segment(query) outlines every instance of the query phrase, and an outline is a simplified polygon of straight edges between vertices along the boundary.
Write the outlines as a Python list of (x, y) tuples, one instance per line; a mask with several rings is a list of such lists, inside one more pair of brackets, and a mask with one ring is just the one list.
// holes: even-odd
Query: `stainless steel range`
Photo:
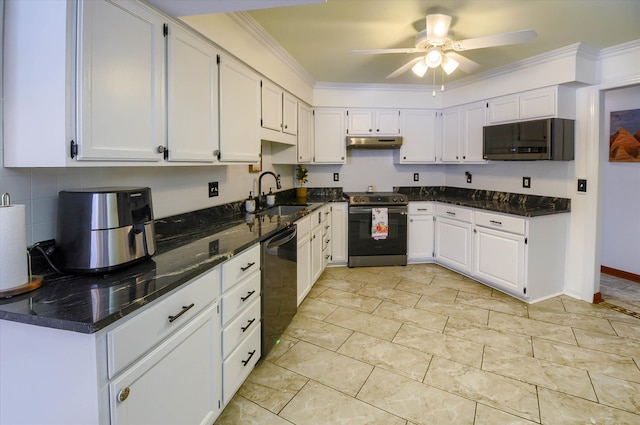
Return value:
[(407, 265), (407, 225), (408, 199), (406, 195), (390, 192), (352, 192), (343, 194), (349, 201), (348, 228), (348, 267), (403, 265)]

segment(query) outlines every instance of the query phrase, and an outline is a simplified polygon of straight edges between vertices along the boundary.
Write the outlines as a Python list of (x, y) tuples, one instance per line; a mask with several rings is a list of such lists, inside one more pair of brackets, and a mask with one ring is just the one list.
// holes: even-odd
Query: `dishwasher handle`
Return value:
[(284, 245), (294, 239), (297, 235), (297, 230), (296, 226), (291, 226), (290, 228), (278, 234), (270, 239), (266, 243), (266, 248), (269, 249), (275, 248)]

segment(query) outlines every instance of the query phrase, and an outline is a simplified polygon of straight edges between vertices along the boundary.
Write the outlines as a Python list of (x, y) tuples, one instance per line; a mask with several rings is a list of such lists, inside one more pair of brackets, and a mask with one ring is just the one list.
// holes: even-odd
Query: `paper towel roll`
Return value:
[(0, 207), (0, 291), (17, 287), (28, 283), (29, 279), (26, 250), (26, 210), (24, 205), (10, 205), (12, 206)]

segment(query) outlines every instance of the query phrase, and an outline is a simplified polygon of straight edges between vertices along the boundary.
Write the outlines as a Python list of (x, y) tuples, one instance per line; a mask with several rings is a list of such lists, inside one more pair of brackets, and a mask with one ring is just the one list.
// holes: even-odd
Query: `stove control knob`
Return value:
[(397, 198), (395, 196), (393, 199), (393, 202), (397, 202)]

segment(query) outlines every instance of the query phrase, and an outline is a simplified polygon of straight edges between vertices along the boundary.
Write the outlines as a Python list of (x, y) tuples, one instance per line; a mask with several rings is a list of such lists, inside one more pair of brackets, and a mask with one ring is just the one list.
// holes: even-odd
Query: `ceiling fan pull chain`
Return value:
[(441, 73), (442, 78), (441, 83), (442, 83), (441, 86), (441, 92), (445, 91), (444, 90), (444, 86), (445, 72), (443, 68), (441, 68), (442, 72)]
[(435, 87), (436, 83), (436, 70), (434, 67), (433, 72), (433, 87), (434, 87), (432, 91), (432, 97), (435, 97), (436, 95)]

